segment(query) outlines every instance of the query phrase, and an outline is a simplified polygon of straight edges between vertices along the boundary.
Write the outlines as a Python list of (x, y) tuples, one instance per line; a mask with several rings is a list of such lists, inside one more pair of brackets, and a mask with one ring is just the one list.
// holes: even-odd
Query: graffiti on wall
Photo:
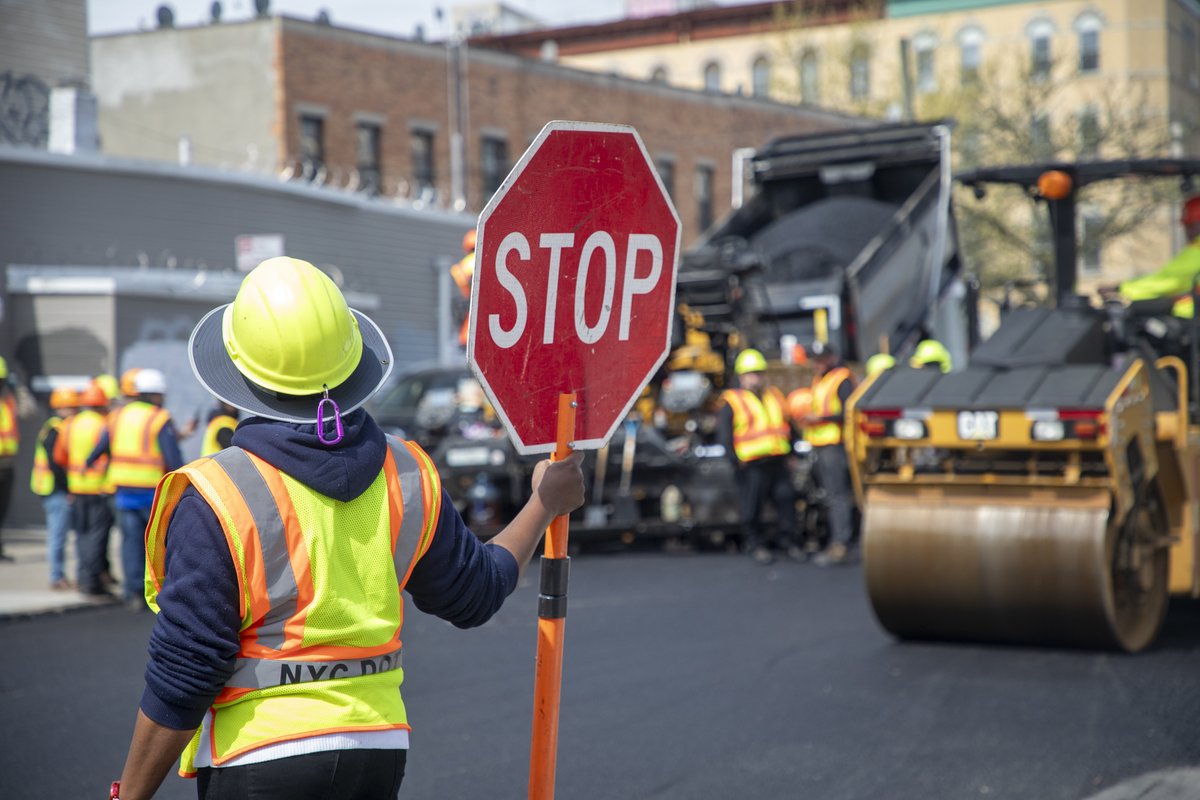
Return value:
[(19, 75), (10, 70), (0, 73), (0, 142), (19, 145), (29, 145), (41, 148), (47, 147), (49, 130), (49, 87), (32, 73)]

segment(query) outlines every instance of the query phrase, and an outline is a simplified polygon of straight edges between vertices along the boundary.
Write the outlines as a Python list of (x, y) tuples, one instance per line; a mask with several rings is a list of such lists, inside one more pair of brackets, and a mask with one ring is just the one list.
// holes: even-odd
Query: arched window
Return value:
[(650, 82), (658, 84), (668, 84), (668, 76), (667, 69), (663, 66), (659, 66), (654, 68), (650, 76)]
[(960, 51), (960, 77), (962, 85), (967, 86), (976, 84), (979, 80), (982, 63), (982, 48), (984, 37), (982, 29), (976, 26), (969, 26), (962, 29), (957, 36), (957, 40)]
[(849, 88), (851, 98), (855, 100), (866, 100), (870, 94), (870, 50), (867, 45), (860, 43), (852, 47), (850, 65), (850, 84)]
[(1031, 54), (1031, 77), (1038, 79), (1048, 78), (1053, 66), (1052, 39), (1056, 32), (1055, 24), (1050, 20), (1045, 18), (1040, 18), (1031, 22), (1026, 28), (1026, 34), (1030, 40)]
[(804, 103), (819, 103), (819, 71), (818, 56), (815, 50), (808, 47), (802, 54), (800, 62), (800, 82), (801, 98)]
[(764, 56), (760, 56), (754, 60), (752, 67), (752, 92), (754, 97), (766, 97), (770, 94), (771, 72), (771, 65), (769, 59)]
[(1085, 11), (1076, 18), (1074, 25), (1074, 29), (1077, 35), (1079, 56), (1078, 65), (1079, 72), (1086, 73), (1098, 71), (1100, 67), (1100, 34), (1103, 27), (1103, 20), (1097, 12)]
[(721, 88), (721, 69), (719, 63), (715, 61), (711, 61), (706, 63), (703, 70), (704, 88), (706, 91), (719, 92)]
[(913, 37), (912, 44), (915, 55), (916, 69), (915, 87), (918, 92), (927, 93), (936, 91), (937, 87), (936, 64), (935, 56), (938, 42), (936, 35), (931, 32), (923, 31)]

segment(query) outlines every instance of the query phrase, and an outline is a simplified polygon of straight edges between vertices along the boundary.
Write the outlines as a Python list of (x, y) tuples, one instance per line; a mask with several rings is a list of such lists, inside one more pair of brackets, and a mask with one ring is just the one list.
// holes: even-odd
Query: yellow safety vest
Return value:
[(55, 487), (55, 478), (50, 466), (51, 462), (50, 454), (46, 451), (45, 446), (46, 439), (51, 431), (61, 429), (64, 420), (56, 415), (52, 415), (43, 425), (38, 435), (36, 442), (30, 480), (30, 489), (34, 494), (44, 497), (51, 495)]
[[(812, 403), (813, 415), (820, 418), (839, 416), (842, 411), (842, 403), (837, 393), (843, 381), (850, 379), (850, 371), (844, 367), (836, 367), (815, 381), (812, 392)], [(827, 422), (810, 426), (806, 432), (806, 440), (815, 447), (837, 445), (842, 442), (842, 424), (834, 422)]]
[(771, 456), (785, 455), (791, 452), (790, 431), (784, 409), (786, 404), (781, 391), (770, 385), (765, 390), (761, 399), (755, 393), (745, 389), (729, 389), (722, 393), (722, 397), (730, 406), (733, 412), (733, 437), (735, 453), (739, 461), (748, 462)]
[(64, 422), (61, 428), (55, 450), (55, 460), (62, 465), (64, 459), (58, 456), (64, 452), (69, 493), (79, 495), (107, 494), (106, 479), (108, 456), (101, 456), (90, 469), (85, 462), (98, 443), (105, 428), (105, 417), (93, 409), (83, 409)]
[(364, 494), (346, 504), (325, 497), (240, 448), (232, 446), (168, 474), (158, 486), (146, 535), (145, 597), (155, 613), (165, 574), (165, 541), (170, 520), (186, 488), (194, 487), (215, 513), (223, 527), (238, 577), (241, 644), (234, 670), (181, 759), (180, 775), (193, 776), (196, 748), (208, 746), (216, 766), (265, 745), (336, 732), (410, 729), (399, 687), (403, 679), (400, 632), (403, 620), (402, 591), (416, 562), (426, 553), (437, 525), (441, 496), (440, 480), (428, 455), (419, 446), (389, 436), (384, 468)]
[(213, 418), (207, 426), (201, 449), (201, 456), (213, 455), (223, 449), (219, 443), (217, 437), (222, 430), (234, 430), (237, 425), (237, 419), (228, 415), (220, 415)]
[(161, 449), (158, 443), (159, 432), (170, 419), (169, 413), (164, 409), (138, 399), (124, 406), (113, 414), (109, 432), (110, 442), (109, 447), (110, 457), (109, 478), (111, 483), (118, 487), (143, 488), (154, 488), (166, 471)]
[(12, 456), (17, 453), (19, 444), (18, 419), (15, 398), (11, 393), (7, 393), (0, 401), (0, 457), (7, 456)]

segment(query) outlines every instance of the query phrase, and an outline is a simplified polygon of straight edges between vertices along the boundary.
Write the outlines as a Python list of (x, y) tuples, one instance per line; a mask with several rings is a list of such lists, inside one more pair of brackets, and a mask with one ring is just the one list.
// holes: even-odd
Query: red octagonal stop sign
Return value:
[(672, 326), (680, 221), (636, 131), (630, 126), (552, 121), (542, 130), (483, 211), (479, 219), (469, 327), (468, 358), (521, 453), (540, 453), (555, 450), (558, 396), (563, 393), (577, 393), (575, 449), (595, 449), (606, 443), (668, 353)]

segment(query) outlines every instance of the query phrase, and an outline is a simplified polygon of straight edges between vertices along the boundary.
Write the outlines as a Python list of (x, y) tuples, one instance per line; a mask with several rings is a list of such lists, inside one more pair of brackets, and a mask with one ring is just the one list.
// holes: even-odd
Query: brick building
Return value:
[(549, 119), (570, 119), (631, 124), (637, 128), (673, 196), (683, 222), (685, 244), (730, 207), (733, 151), (756, 146), (777, 135), (872, 124), (861, 117), (756, 98), (719, 95), (586, 71), (509, 54), (413, 41), (280, 16), (247, 21), (95, 37), (91, 46), (93, 81), (100, 105), (102, 150), (110, 154), (211, 165), (319, 182), (347, 190), (375, 192), (409, 203), (479, 211), (531, 140)]

